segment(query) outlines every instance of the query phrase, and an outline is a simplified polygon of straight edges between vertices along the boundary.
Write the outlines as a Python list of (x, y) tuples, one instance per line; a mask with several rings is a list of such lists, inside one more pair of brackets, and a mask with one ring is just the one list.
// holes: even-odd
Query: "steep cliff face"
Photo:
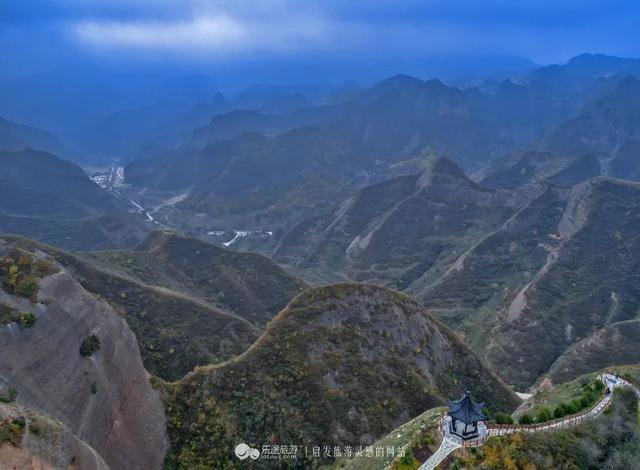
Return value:
[(167, 446), (164, 411), (158, 392), (152, 388), (142, 362), (135, 337), (123, 319), (107, 304), (98, 300), (82, 288), (64, 269), (48, 270), (38, 279), (30, 279), (38, 284), (25, 292), (29, 276), (21, 274), (29, 264), (44, 256), (40, 253), (28, 253), (12, 248), (8, 242), (0, 239), (0, 254), (6, 267), (0, 290), (0, 303), (6, 312), (18, 312), (15, 319), (8, 313), (0, 328), (0, 373), (5, 387), (17, 390), (17, 404), (48, 414), (62, 422), (73, 434), (93, 448), (111, 469), (160, 469)]

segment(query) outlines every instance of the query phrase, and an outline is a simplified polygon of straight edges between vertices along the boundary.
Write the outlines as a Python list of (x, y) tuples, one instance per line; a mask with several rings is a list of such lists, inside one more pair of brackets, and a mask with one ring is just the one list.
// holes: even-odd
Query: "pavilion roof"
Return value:
[(454, 418), (466, 424), (470, 424), (479, 421), (485, 420), (488, 418), (482, 413), (483, 403), (474, 403), (471, 399), (469, 392), (465, 392), (463, 398), (457, 401), (448, 401), (448, 414)]

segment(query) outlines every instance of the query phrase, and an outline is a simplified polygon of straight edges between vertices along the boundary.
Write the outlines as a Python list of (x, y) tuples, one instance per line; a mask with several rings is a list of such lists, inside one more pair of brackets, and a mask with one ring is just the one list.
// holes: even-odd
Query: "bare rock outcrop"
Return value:
[(97, 452), (71, 432), (68, 427), (59, 421), (47, 415), (12, 404), (0, 404), (0, 428), (13, 426), (15, 436), (14, 442), (0, 442), (0, 469), (40, 470), (73, 469), (84, 469), (109, 470), (108, 466)]
[[(108, 304), (87, 293), (64, 269), (39, 280), (38, 302), (33, 303), (28, 299), (11, 295), (0, 289), (0, 303), (21, 312), (29, 312), (36, 317), (35, 323), (28, 327), (16, 324), (0, 325), (0, 374), (8, 386), (17, 390), (17, 404), (50, 415), (64, 424), (73, 434), (93, 448), (111, 469), (153, 469), (161, 467), (167, 447), (165, 416), (159, 392), (153, 389), (142, 363), (136, 339), (124, 320)], [(81, 353), (81, 344), (93, 335), (98, 343)], [(0, 241), (0, 255), (7, 247), (6, 242)]]

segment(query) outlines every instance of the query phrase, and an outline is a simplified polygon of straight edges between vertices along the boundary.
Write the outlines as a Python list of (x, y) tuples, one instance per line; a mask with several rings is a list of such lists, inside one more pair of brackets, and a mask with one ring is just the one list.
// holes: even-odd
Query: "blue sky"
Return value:
[(622, 1), (548, 0), (491, 1), (471, 0), (371, 0), (365, 1), (305, 0), (2, 0), (0, 7), (0, 39), (3, 50), (10, 49), (17, 55), (23, 51), (46, 62), (48, 57), (58, 57), (64, 53), (125, 59), (131, 56), (168, 61), (220, 62), (241, 60), (247, 57), (288, 57), (316, 55), (398, 57), (438, 57), (492, 55), (527, 57), (539, 63), (562, 61), (581, 52), (601, 52), (620, 55), (640, 55), (640, 2), (633, 0)]

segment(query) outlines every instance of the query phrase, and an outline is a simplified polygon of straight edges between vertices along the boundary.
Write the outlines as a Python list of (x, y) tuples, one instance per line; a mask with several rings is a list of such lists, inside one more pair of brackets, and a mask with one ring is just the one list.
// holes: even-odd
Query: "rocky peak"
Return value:
[(419, 189), (429, 188), (436, 184), (442, 187), (446, 187), (453, 188), (459, 185), (469, 187), (480, 188), (469, 179), (461, 168), (457, 164), (447, 157), (438, 157), (432, 161), (419, 177), (415, 185)]

